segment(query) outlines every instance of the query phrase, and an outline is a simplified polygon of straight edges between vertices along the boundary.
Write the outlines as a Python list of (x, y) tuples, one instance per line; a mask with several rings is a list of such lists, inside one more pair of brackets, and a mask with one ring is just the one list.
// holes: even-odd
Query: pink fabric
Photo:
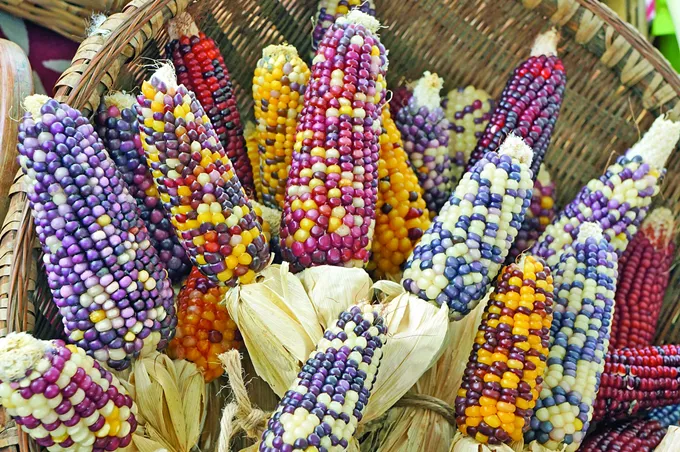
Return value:
[(0, 37), (14, 42), (19, 45), (29, 58), (33, 72), (35, 92), (43, 94), (53, 94), (53, 87), (63, 71), (70, 66), (70, 62), (78, 47), (78, 44), (56, 33), (27, 21), (22, 20), (0, 11)]

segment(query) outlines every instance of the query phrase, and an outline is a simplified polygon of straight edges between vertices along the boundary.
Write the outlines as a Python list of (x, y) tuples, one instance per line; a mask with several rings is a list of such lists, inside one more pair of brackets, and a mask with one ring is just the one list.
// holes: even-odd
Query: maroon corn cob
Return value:
[(608, 452), (612, 451), (625, 452), (652, 452), (660, 444), (667, 432), (667, 427), (663, 426), (655, 420), (635, 419), (621, 421), (613, 424), (602, 426), (587, 436), (584, 442), (579, 449), (579, 452)]
[(504, 139), (511, 133), (523, 138), (534, 152), (531, 169), (535, 180), (551, 139), (552, 132), (558, 117), (566, 84), (566, 77), (563, 64), (556, 51), (558, 36), (554, 30), (538, 36), (535, 43), (530, 57), (515, 69), (502, 94), (484, 134), (473, 151), (467, 164), (466, 171), (471, 169), (474, 164), (482, 158), (486, 152), (497, 150)]

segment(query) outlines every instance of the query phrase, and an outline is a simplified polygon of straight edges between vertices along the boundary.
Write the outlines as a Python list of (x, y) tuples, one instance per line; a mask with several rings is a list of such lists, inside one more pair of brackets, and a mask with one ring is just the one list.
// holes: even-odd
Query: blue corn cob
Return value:
[(491, 283), (498, 273), (522, 223), (531, 198), (533, 186), (530, 168), (532, 155), (531, 150), (520, 138), (511, 135), (505, 141), (498, 153), (489, 153), (466, 173), (407, 261), (402, 281), (404, 288), (423, 299), (439, 305), (447, 304), (451, 320), (461, 319), (471, 311), (485, 295)]
[(554, 311), (550, 337), (550, 347), (543, 385), (530, 424), (530, 429), (525, 435), (526, 443), (535, 440), (552, 450), (576, 451), (583, 439), (592, 418), (595, 398), (599, 388), (601, 375), (604, 368), (614, 308), (614, 295), (617, 277), (617, 256), (611, 244), (604, 239), (601, 227), (595, 223), (584, 223), (574, 243), (566, 249), (557, 265), (553, 268), (555, 293)]
[(373, 306), (367, 304), (360, 307), (355, 305), (348, 311), (341, 313), (336, 321), (325, 332), (316, 349), (310, 355), (294, 383), (284, 396), (277, 409), (269, 420), (259, 448), (261, 452), (305, 450), (323, 452), (334, 450), (346, 450), (350, 440), (363, 416), (378, 370), (386, 337), (386, 329), (383, 318), (375, 311)]
[(680, 405), (673, 405), (669, 406), (661, 407), (651, 410), (648, 414), (646, 418), (658, 421), (661, 425), (665, 427), (673, 425), (677, 425), (680, 421)]

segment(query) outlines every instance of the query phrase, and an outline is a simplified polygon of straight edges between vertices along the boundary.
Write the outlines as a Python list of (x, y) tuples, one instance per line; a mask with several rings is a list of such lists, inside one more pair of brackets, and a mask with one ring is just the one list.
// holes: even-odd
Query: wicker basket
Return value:
[[(680, 78), (650, 44), (597, 0), (434, 0), (402, 1), (376, 0), (378, 15), (385, 27), (380, 34), (392, 57), (388, 77), (393, 82), (416, 78), (429, 68), (446, 78), (446, 89), (473, 84), (498, 96), (509, 73), (527, 54), (535, 35), (556, 24), (563, 34), (560, 50), (568, 73), (569, 85), (546, 164), (558, 182), (560, 202), (567, 202), (588, 179), (600, 175), (614, 154), (624, 152), (660, 113), (667, 112), (680, 119)], [(133, 89), (147, 73), (149, 59), (158, 58), (168, 38), (163, 25), (189, 7), (189, 0), (133, 0), (118, 14), (112, 15), (102, 26), (111, 33), (100, 33), (86, 39), (57, 85), (57, 98), (90, 113), (97, 108), (101, 94), (110, 89)], [(317, 0), (200, 0), (190, 7), (201, 28), (219, 44), (236, 85), (242, 114), (251, 115), (252, 103), (249, 93), (253, 70), (264, 46), (286, 41), (297, 46), (302, 56), (310, 52), (311, 15)], [(22, 306), (32, 302), (40, 335), (54, 335), (57, 319), (39, 273), (34, 273), (32, 222), (27, 212), (20, 178), (13, 188), (10, 213), (6, 221), (0, 246), (14, 250), (9, 276), (13, 284), (0, 283), (0, 299)], [(680, 291), (680, 271), (675, 271), (660, 324), (660, 341), (680, 341), (680, 325), (675, 324), (680, 310), (675, 301)], [(659, 201), (667, 204), (680, 214), (680, 177), (667, 177)], [(669, 175), (680, 172), (680, 153), (670, 157)]]

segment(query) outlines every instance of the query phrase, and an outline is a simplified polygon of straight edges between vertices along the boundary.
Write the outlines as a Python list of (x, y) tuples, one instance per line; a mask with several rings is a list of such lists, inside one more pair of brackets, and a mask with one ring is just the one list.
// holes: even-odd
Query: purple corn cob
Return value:
[(31, 182), (28, 195), (33, 214), (37, 234), (42, 246), (49, 287), (62, 316), (68, 340), (82, 348), (97, 359), (118, 370), (128, 367), (130, 360), (144, 350), (163, 349), (174, 334), (176, 322), (171, 283), (155, 249), (149, 239), (148, 231), (139, 217), (136, 204), (123, 179), (91, 124), (79, 111), (45, 96), (31, 96), (27, 101), (28, 111), (19, 127), (19, 163)]
[(191, 265), (184, 249), (180, 244), (170, 221), (166, 215), (147, 165), (139, 135), (137, 115), (134, 109), (135, 98), (122, 92), (104, 96), (95, 119), (99, 135), (121, 173), (131, 194), (135, 199), (140, 210), (140, 215), (149, 232), (151, 242), (159, 253), (160, 259), (165, 265), (171, 280), (178, 283), (190, 272)]
[(62, 340), (45, 341), (39, 340), (26, 333), (10, 333), (7, 337), (0, 339), (0, 403), (23, 429), (41, 446), (51, 451), (91, 451), (96, 452), (113, 451), (128, 446), (137, 427), (135, 415), (137, 408), (117, 378), (86, 354), (84, 350), (73, 345), (65, 345)]
[(349, 442), (363, 416), (378, 370), (386, 337), (386, 329), (383, 318), (375, 311), (373, 306), (367, 304), (362, 307), (354, 306), (348, 311), (341, 313), (338, 319), (325, 332), (316, 349), (305, 363), (292, 386), (285, 394), (277, 409), (269, 420), (259, 448), (261, 452), (304, 450), (315, 450), (322, 452), (347, 449)]
[(449, 133), (449, 123), (444, 114), (441, 104), (440, 91), (444, 81), (435, 74), (426, 71), (423, 76), (416, 84), (413, 94), (407, 105), (399, 111), (395, 121), (402, 135), (404, 149), (408, 154), (411, 165), (414, 169), (424, 193), (423, 197), (432, 218), (436, 215), (448, 199), (451, 188), (451, 158), (448, 151)]

